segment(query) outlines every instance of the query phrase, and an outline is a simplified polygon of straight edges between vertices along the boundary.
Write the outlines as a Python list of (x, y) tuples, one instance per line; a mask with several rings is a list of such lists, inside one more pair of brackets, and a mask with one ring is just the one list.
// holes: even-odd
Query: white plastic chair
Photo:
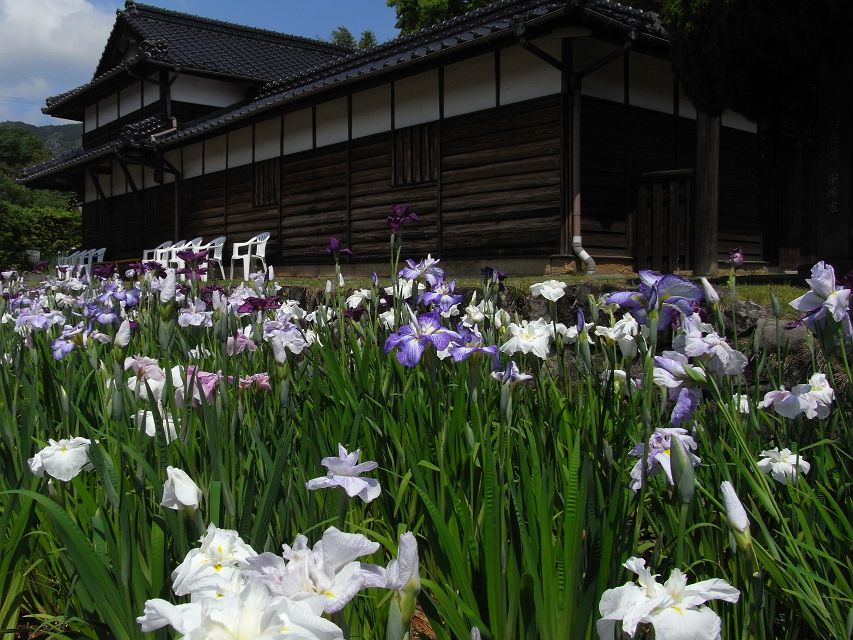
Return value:
[[(199, 251), (208, 250), (208, 272), (214, 263), (219, 267), (222, 279), (225, 279), (223, 260), (224, 247), (226, 240), (226, 236), (219, 236), (205, 245), (198, 247)], [(203, 281), (207, 281), (207, 273), (201, 277)]]
[(253, 258), (259, 261), (264, 271), (266, 271), (265, 254), (266, 245), (270, 236), (270, 232), (262, 232), (245, 242), (233, 244), (229, 278), (233, 279), (234, 261), (243, 261), (244, 280), (248, 280), (250, 271), (251, 262)]
[(82, 256), (80, 264), (88, 277), (91, 278), (91, 272), (93, 264), (103, 262), (106, 250), (106, 247), (98, 249), (94, 249), (84, 252), (84, 256)]
[(148, 249), (143, 251), (142, 260), (143, 263), (156, 260), (156, 255), (158, 251), (171, 247), (173, 243), (169, 239), (156, 247), (152, 249)]
[[(83, 253), (83, 251), (76, 251), (64, 256), (58, 256), (56, 264), (57, 268), (57, 277), (61, 280), (67, 279), (71, 277), (71, 268), (76, 264), (76, 260), (79, 255)], [(65, 267), (65, 269), (59, 269), (59, 267)]]
[(181, 247), (187, 242), (184, 240), (179, 240), (164, 248), (155, 250), (153, 261), (159, 263), (161, 267), (166, 268), (171, 257), (171, 250), (175, 247)]

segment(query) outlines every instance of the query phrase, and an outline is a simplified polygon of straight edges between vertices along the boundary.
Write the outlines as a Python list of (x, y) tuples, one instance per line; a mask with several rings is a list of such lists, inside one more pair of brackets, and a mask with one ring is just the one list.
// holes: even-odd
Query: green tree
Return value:
[(26, 267), (24, 250), (37, 249), (45, 256), (53, 256), (57, 251), (80, 245), (81, 224), (79, 211), (71, 211), (75, 205), (75, 194), (46, 190), (31, 189), (16, 182), (16, 178), (22, 168), (50, 159), (51, 155), (43, 143), (34, 133), (13, 124), (1, 123), (0, 128), (0, 266)]
[(346, 26), (339, 26), (331, 32), (330, 41), (334, 44), (354, 49), (356, 46), (356, 41), (351, 31)]
[(388, 6), (395, 9), (397, 17), (396, 26), (403, 33), (410, 33), (430, 26), (447, 19), (489, 4), (491, 0), (387, 0)]
[(358, 49), (365, 49), (374, 46), (378, 44), (377, 38), (375, 34), (372, 30), (364, 30), (361, 34), (358, 44)]

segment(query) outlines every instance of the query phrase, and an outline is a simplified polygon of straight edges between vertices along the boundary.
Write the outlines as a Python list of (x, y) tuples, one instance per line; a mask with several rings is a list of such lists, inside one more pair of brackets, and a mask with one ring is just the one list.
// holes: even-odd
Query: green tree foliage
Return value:
[(469, 11), (489, 4), (491, 0), (387, 0), (388, 6), (394, 8), (397, 16), (396, 27), (400, 29), (402, 33), (410, 33), (424, 28)]
[(346, 26), (340, 26), (333, 30), (330, 36), (329, 41), (335, 44), (353, 49), (364, 49), (378, 44), (377, 38), (374, 32), (370, 30), (363, 30), (357, 42), (351, 31)]
[(822, 70), (830, 68), (849, 79), (853, 50), (849, 36), (849, 26), (853, 17), (853, 4), (847, 0), (716, 0), (662, 0), (662, 12), (673, 41), (672, 58), (675, 72), (686, 93), (700, 109), (712, 115), (729, 108), (755, 121), (789, 123), (814, 121), (817, 116), (817, 88)]
[(365, 49), (374, 46), (378, 44), (377, 38), (375, 34), (372, 30), (364, 30), (361, 34), (358, 44), (358, 49)]
[(51, 155), (41, 140), (32, 132), (9, 123), (1, 123), (0, 128), (0, 266), (26, 267), (25, 250), (38, 249), (44, 257), (50, 257), (72, 246), (79, 246), (81, 241), (81, 227), (80, 212), (72, 210), (75, 204), (73, 194), (53, 191), (31, 189), (16, 183), (15, 179), (22, 168), (49, 159)]
[(330, 42), (337, 45), (352, 48), (356, 48), (356, 41), (351, 31), (346, 26), (340, 26), (333, 30), (330, 36)]

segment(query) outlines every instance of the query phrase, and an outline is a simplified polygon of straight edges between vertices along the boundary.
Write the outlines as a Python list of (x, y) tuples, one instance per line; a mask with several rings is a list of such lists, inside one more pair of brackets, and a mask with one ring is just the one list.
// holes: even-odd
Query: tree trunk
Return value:
[(718, 270), (718, 216), (720, 137), (720, 116), (712, 116), (697, 109), (696, 140), (696, 159), (694, 225), (694, 261), (693, 270), (696, 275), (716, 275)]

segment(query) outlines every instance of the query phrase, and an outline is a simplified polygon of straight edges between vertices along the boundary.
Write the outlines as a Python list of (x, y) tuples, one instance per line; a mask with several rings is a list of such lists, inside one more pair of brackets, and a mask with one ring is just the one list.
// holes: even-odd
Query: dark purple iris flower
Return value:
[(154, 277), (158, 278), (162, 278), (166, 276), (166, 272), (164, 267), (158, 262), (154, 261), (149, 261), (142, 264), (145, 271), (153, 273)]
[(202, 276), (206, 275), (208, 270), (206, 267), (192, 263), (188, 263), (189, 266), (176, 270), (176, 274), (186, 276), (191, 280), (200, 280)]
[(502, 272), (495, 268), (490, 266), (486, 266), (481, 271), (485, 283), (495, 283), (503, 286), (503, 283), (507, 276), (508, 273)]
[(43, 273), (47, 267), (49, 263), (47, 260), (44, 260), (35, 265), (31, 268), (32, 273)]
[(358, 322), (362, 317), (366, 311), (366, 308), (358, 308), (354, 309), (347, 307), (344, 311), (344, 317), (353, 321)]
[(392, 207), (392, 215), (387, 218), (387, 223), (393, 234), (399, 234), (404, 223), (408, 221), (416, 222), (420, 219), (409, 204), (399, 204)]
[(146, 271), (145, 267), (142, 262), (135, 262), (127, 265), (127, 269), (125, 271), (125, 277), (139, 277), (143, 275)]
[(428, 346), (432, 345), (437, 351), (444, 351), (453, 341), (460, 342), (462, 337), (457, 333), (441, 326), (439, 312), (435, 311), (430, 313), (422, 314), (408, 324), (402, 326), (387, 338), (384, 349), (386, 354), (396, 349), (396, 357), (401, 364), (408, 367), (413, 367), (418, 364)]
[(492, 369), (496, 370), (500, 367), (498, 345), (492, 345), (486, 346), (483, 342), (482, 336), (478, 333), (460, 323), (457, 328), (457, 332), (460, 337), (460, 341), (453, 341), (448, 348), (449, 353), (455, 362), (460, 362), (478, 354), (485, 354), (491, 357), (492, 361)]
[(329, 237), (326, 253), (337, 257), (341, 255), (347, 255), (351, 256), (353, 254), (352, 250), (343, 246), (343, 242), (336, 237)]
[(741, 267), (744, 263), (744, 255), (742, 251), (741, 247), (737, 247), (729, 253), (729, 260), (733, 267)]
[(206, 250), (196, 252), (191, 249), (179, 251), (176, 254), (177, 258), (189, 264), (196, 264), (203, 261), (206, 261), (208, 257), (208, 251)]
[(648, 312), (658, 309), (660, 313), (658, 327), (660, 331), (668, 329), (681, 312), (689, 317), (693, 312), (693, 304), (702, 300), (703, 294), (700, 286), (680, 276), (670, 274), (664, 275), (654, 271), (644, 270), (639, 272), (640, 284), (637, 291), (621, 291), (608, 294), (606, 298), (606, 304), (616, 304), (629, 311), (639, 324), (648, 324)]
[(281, 303), (278, 297), (273, 296), (273, 297), (262, 298), (256, 297), (249, 297), (236, 309), (237, 313), (251, 313), (257, 311), (274, 310), (279, 308)]
[(206, 286), (201, 287), (199, 291), (199, 296), (203, 301), (209, 305), (212, 304), (213, 293), (217, 291), (224, 294), (226, 289), (220, 285), (211, 284)]
[(92, 274), (103, 279), (107, 279), (111, 277), (116, 271), (116, 265), (113, 263), (105, 263), (97, 266), (92, 269)]

